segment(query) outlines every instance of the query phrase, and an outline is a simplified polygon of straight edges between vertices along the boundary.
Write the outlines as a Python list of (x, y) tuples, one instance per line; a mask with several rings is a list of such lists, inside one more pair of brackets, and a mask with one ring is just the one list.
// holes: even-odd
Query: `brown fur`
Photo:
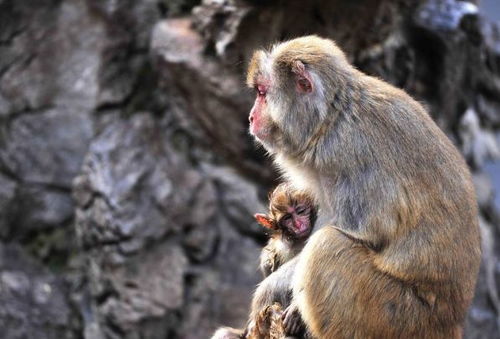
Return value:
[[(476, 201), (469, 171), (460, 154), (429, 116), (422, 106), (404, 92), (378, 79), (363, 74), (350, 65), (342, 52), (332, 41), (312, 36), (289, 41), (255, 54), (246, 80), (250, 87), (264, 80), (268, 88), (264, 102), (254, 109), (255, 118), (264, 115), (263, 122), (272, 125), (273, 134), (260, 141), (273, 156), (291, 184), (313, 192), (323, 211), (335, 227), (327, 226), (313, 234), (297, 259), (297, 265), (287, 271), (276, 271), (272, 288), (280, 286), (279, 281), (293, 275), (294, 300), (311, 332), (319, 338), (460, 338), (467, 309), (472, 299), (480, 260), (480, 247)], [(258, 288), (253, 302), (262, 307), (274, 299)], [(298, 80), (311, 79), (312, 92), (297, 92)]]
[(291, 244), (286, 244), (282, 239), (280, 234), (275, 233), (271, 237), (266, 245), (261, 252), (260, 258), (260, 262), (259, 267), (264, 277), (268, 276), (275, 271), (286, 262), (297, 255), (303, 248), (306, 243), (302, 242), (297, 246), (295, 243)]
[(247, 334), (246, 339), (285, 339), (286, 337), (284, 330), (282, 317), (283, 311), (282, 307), (279, 303), (275, 303), (272, 305), (266, 307), (260, 311), (254, 327)]

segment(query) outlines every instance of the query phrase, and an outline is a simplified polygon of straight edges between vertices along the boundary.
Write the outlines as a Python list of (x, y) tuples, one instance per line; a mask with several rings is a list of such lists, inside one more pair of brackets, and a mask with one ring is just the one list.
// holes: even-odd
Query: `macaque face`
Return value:
[(312, 208), (309, 204), (299, 202), (298, 204), (294, 205), (288, 207), (286, 212), (279, 218), (278, 223), (278, 227), (287, 235), (296, 239), (301, 239), (305, 238), (309, 236), (313, 228), (314, 218), (312, 212)]
[(268, 109), (268, 105), (267, 98), (269, 86), (262, 82), (255, 85), (256, 97), (254, 105), (251, 110), (249, 117), (250, 127), (250, 133), (261, 141), (265, 141), (270, 139), (272, 130), (272, 121)]
[(307, 192), (295, 189), (290, 185), (286, 183), (282, 183), (275, 188), (270, 195), (269, 200), (269, 214), (255, 214), (256, 221), (264, 227), (276, 232), (282, 232), (286, 237), (297, 239), (303, 239), (309, 236), (315, 224), (317, 213), (317, 207), (314, 203), (313, 197)]
[(258, 223), (264, 227), (276, 232), (281, 232), (287, 237), (298, 240), (307, 238), (312, 232), (316, 219), (316, 207), (313, 206), (310, 201), (290, 201), (285, 205), (275, 206), (275, 208), (271, 209), (270, 215), (260, 214), (256, 214), (255, 217)]
[(303, 138), (307, 138), (307, 134), (314, 129), (312, 125), (316, 124), (316, 113), (311, 118), (307, 112), (316, 110), (310, 105), (315, 103), (315, 90), (311, 73), (307, 71), (304, 64), (299, 61), (294, 62), (293, 66), (285, 69), (274, 64), (272, 56), (263, 52), (255, 55), (251, 62), (247, 82), (248, 86), (255, 90), (256, 96), (254, 104), (249, 115), (250, 133), (272, 153), (277, 149), (283, 149), (283, 142), (296, 139), (295, 144), (301, 143)]

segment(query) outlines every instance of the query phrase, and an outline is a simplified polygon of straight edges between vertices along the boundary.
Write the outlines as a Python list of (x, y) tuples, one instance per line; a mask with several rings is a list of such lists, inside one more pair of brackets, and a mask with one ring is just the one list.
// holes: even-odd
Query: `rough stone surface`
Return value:
[(218, 325), (242, 326), (246, 319), (251, 294), (260, 279), (256, 260), (265, 237), (251, 215), (265, 210), (267, 190), (279, 180), (263, 150), (257, 148), (247, 132), (247, 115), (252, 103), (252, 91), (244, 87), (244, 70), (253, 50), (282, 39), (313, 33), (335, 39), (358, 68), (403, 88), (427, 106), (434, 119), (460, 149), (472, 168), (481, 214), (483, 260), (475, 299), (468, 316), (465, 338), (498, 338), (500, 320), (500, 214), (495, 204), (495, 180), (486, 171), (499, 156), (498, 134), (500, 127), (500, 25), (481, 16), (481, 2), (449, 0), (311, 1), (289, 0), (284, 7), (280, 1), (236, 0), (66, 0), (0, 0), (0, 327), (3, 338), (79, 338), (92, 339), (123, 338), (207, 338)]
[[(95, 311), (95, 322), (85, 323), (87, 328), (93, 327), (103, 337), (133, 338), (137, 335), (154, 338), (163, 338), (168, 334), (200, 335), (214, 329), (214, 320), (227, 321), (239, 314), (238, 321), (248, 310), (242, 300), (249, 301), (251, 288), (258, 280), (255, 268), (250, 258), (258, 255), (258, 247), (252, 239), (241, 239), (229, 222), (241, 229), (252, 223), (250, 211), (235, 215), (228, 212), (242, 207), (244, 197), (253, 208), (259, 206), (255, 188), (229, 170), (208, 165), (193, 167), (186, 157), (172, 147), (170, 126), (166, 120), (157, 120), (149, 113), (139, 113), (126, 120), (112, 120), (92, 142), (81, 175), (75, 179), (74, 196), (78, 205), (76, 217), (77, 233), (88, 260), (86, 264), (92, 298), (90, 305)], [(212, 309), (211, 303), (213, 299), (235, 304), (235, 309), (221, 310), (216, 313), (199, 313)], [(194, 318), (179, 328), (178, 317)]]
[(16, 245), (2, 245), (0, 247), (0, 326), (3, 338), (38, 338), (43, 339), (60, 338), (69, 339), (78, 338), (78, 333), (73, 329), (78, 327), (78, 321), (66, 297), (67, 286), (64, 281), (50, 273), (43, 266), (29, 258), (22, 248)]

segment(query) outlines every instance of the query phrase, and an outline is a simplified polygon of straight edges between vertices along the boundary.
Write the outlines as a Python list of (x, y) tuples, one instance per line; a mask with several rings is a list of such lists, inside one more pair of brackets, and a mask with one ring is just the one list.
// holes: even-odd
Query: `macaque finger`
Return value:
[(285, 330), (286, 335), (298, 335), (304, 330), (304, 325), (299, 312), (297, 308), (293, 304), (284, 311), (282, 318), (283, 318), (283, 323)]

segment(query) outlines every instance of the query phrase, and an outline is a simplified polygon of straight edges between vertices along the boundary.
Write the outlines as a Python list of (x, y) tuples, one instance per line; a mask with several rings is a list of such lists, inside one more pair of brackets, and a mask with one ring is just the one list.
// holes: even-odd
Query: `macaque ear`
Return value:
[(257, 213), (259, 214), (255, 214), (254, 216), (257, 222), (262, 226), (269, 229), (275, 229), (275, 226), (273, 221), (269, 217), (264, 214), (263, 214)]
[(307, 94), (313, 92), (313, 84), (312, 79), (310, 73), (306, 69), (304, 64), (300, 61), (295, 61), (292, 67), (292, 71), (295, 75), (296, 87), (298, 92)]

